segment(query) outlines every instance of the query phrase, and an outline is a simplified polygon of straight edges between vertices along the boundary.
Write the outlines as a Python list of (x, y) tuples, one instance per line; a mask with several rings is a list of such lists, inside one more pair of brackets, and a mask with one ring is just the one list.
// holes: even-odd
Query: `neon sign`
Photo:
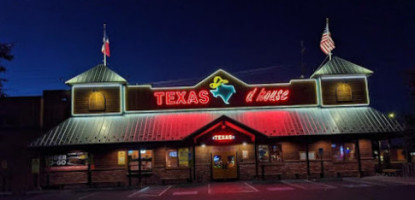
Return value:
[(209, 94), (206, 90), (202, 90), (197, 93), (196, 91), (192, 90), (190, 91), (162, 91), (154, 92), (154, 97), (156, 97), (156, 101), (158, 106), (165, 105), (181, 105), (202, 104), (206, 104), (210, 101), (208, 94)]
[(223, 79), (219, 76), (215, 76), (213, 80), (213, 83), (209, 84), (210, 88), (215, 89), (210, 91), (215, 98), (220, 97), (223, 101), (225, 104), (229, 104), (229, 100), (234, 93), (236, 93), (235, 89), (233, 85), (225, 85), (230, 82), (229, 81), (225, 79)]
[(227, 141), (234, 140), (235, 138), (235, 136), (233, 135), (227, 134), (229, 135), (216, 135), (212, 136), (212, 140), (221, 141)]
[(318, 106), (317, 87), (317, 81), (313, 79), (292, 80), (288, 83), (256, 84), (248, 84), (222, 70), (219, 70), (202, 80), (194, 86), (155, 88), (150, 85), (145, 85), (127, 86), (125, 101), (125, 106), (126, 112), (132, 112), (164, 110), (201, 109), (241, 108), (246, 107), (281, 106)]
[[(284, 101), (288, 100), (290, 92), (288, 89), (271, 89), (261, 88), (260, 90), (257, 88), (253, 89), (247, 93), (245, 100), (247, 103), (256, 102), (273, 102)], [(256, 92), (259, 91), (258, 93)]]

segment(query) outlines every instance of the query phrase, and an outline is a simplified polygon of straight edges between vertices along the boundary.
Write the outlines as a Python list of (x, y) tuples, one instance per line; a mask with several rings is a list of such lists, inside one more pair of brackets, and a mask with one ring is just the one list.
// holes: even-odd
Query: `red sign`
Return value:
[(207, 109), (216, 108), (214, 109), (245, 107), (280, 106), (288, 106), (309, 105), (314, 106), (318, 105), (316, 80), (310, 79), (293, 80), (288, 83), (264, 84), (258, 84), (252, 85), (245, 83), (232, 75), (222, 70), (217, 71), (194, 86), (188, 87), (153, 88), (149, 85), (137, 86), (128, 86), (126, 94), (126, 111), (142, 111), (180, 109)]
[(284, 101), (288, 100), (290, 92), (290, 90), (286, 89), (268, 89), (264, 88), (258, 89), (259, 88), (254, 88), (254, 89), (248, 92), (246, 96), (245, 100), (247, 103), (256, 102), (273, 102)]
[(200, 103), (201, 104), (207, 104), (209, 101), (209, 93), (205, 90), (201, 90), (197, 92), (193, 90), (187, 91), (182, 91), (160, 91), (154, 92), (154, 96), (156, 99), (157, 105), (161, 106), (164, 105), (190, 105), (194, 104), (196, 105)]

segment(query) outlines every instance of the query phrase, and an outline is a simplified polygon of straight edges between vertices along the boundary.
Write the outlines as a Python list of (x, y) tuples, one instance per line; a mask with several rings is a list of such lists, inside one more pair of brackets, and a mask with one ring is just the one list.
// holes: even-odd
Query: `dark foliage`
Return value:
[[(6, 68), (2, 63), (3, 60), (11, 61), (14, 57), (11, 53), (11, 52), (13, 45), (11, 44), (4, 43), (0, 43), (0, 73), (4, 73), (6, 72)], [(3, 88), (3, 83), (8, 80), (4, 78), (0, 78), (0, 98), (3, 97), (7, 96), (6, 95)]]

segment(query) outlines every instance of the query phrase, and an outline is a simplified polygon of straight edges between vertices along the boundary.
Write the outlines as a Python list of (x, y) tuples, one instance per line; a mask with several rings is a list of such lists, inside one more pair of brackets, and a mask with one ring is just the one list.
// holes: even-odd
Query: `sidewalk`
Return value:
[(371, 177), (366, 177), (362, 178), (362, 180), (375, 181), (385, 182), (390, 183), (395, 183), (409, 185), (415, 185), (415, 177), (404, 177), (386, 176), (369, 176)]

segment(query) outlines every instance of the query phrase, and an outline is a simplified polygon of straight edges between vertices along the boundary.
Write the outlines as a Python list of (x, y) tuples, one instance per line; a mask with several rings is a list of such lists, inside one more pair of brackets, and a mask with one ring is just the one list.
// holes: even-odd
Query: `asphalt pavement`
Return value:
[(374, 199), (378, 200), (387, 199), (415, 199), (415, 183), (414, 179), (409, 179), (381, 177), (369, 177), (367, 178), (346, 178), (342, 180), (293, 180), (271, 181), (246, 181), (224, 182), (212, 182), (203, 184), (167, 185), (148, 186), (137, 189), (114, 188), (110, 189), (82, 190), (45, 191), (34, 193), (29, 193), (17, 195), (1, 195), (0, 199), (45, 200), (49, 199), (58, 200), (138, 200), (144, 199), (177, 200), (195, 199), (199, 200), (208, 199), (220, 200), (239, 199), (253, 199), (257, 200), (266, 199), (305, 199), (314, 200), (329, 199), (344, 200)]

